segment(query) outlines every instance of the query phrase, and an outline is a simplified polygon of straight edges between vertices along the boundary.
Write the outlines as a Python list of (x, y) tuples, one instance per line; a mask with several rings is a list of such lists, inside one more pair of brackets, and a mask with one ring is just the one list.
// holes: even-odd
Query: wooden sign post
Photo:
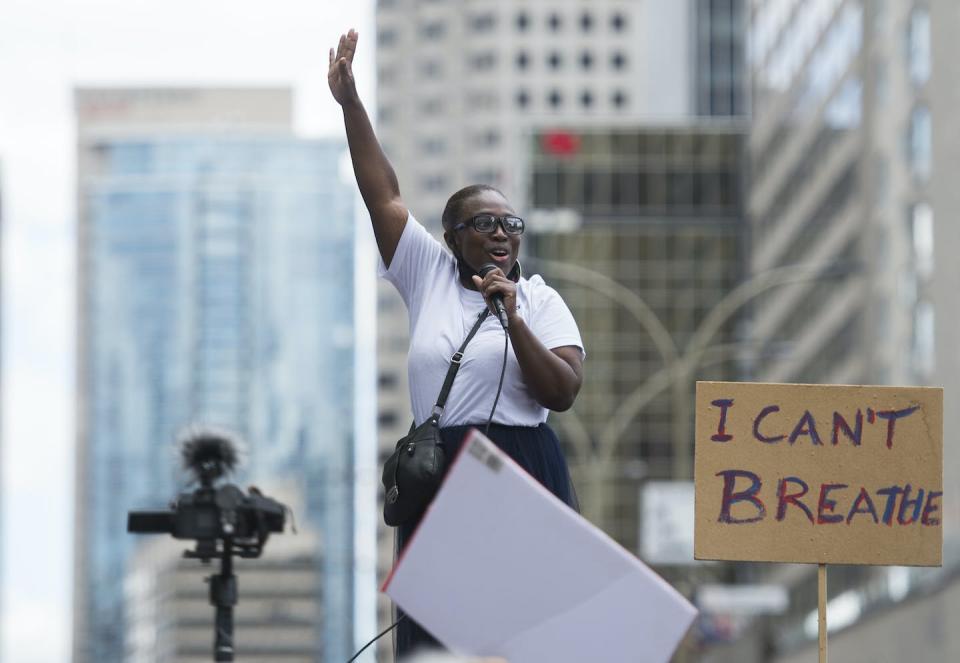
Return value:
[(820, 661), (826, 661), (826, 564), (856, 564), (940, 566), (942, 555), (942, 388), (699, 382), (697, 388), (695, 459), (695, 559), (818, 563)]

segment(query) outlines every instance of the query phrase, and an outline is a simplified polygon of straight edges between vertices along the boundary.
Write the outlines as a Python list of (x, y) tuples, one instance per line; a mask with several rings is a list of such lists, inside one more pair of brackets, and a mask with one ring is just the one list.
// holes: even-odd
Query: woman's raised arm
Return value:
[(357, 92), (352, 69), (352, 63), (358, 39), (358, 33), (352, 29), (346, 34), (341, 36), (336, 52), (331, 48), (329, 54), (328, 83), (333, 97), (342, 107), (347, 138), (353, 166), (361, 195), (370, 215), (379, 251), (385, 265), (389, 266), (406, 223), (408, 211), (400, 195), (398, 180), (392, 166), (382, 150)]

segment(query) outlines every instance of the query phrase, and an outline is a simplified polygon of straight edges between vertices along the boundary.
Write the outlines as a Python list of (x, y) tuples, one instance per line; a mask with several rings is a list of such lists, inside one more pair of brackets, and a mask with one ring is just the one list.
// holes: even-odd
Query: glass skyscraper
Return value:
[(322, 538), (316, 555), (325, 613), (316, 627), (317, 660), (346, 660), (352, 645), (353, 593), (354, 231), (354, 188), (342, 181), (337, 168), (344, 146), (340, 141), (306, 141), (273, 130), (165, 131), (86, 136), (77, 192), (81, 209), (79, 271), (79, 437), (74, 661), (122, 661), (125, 635), (123, 575), (138, 538), (125, 533), (126, 511), (162, 507), (186, 485), (172, 441), (185, 425), (198, 423), (228, 428), (246, 439), (245, 462), (237, 483), (279, 476), (301, 480), (308, 512), (297, 516), (314, 523)]

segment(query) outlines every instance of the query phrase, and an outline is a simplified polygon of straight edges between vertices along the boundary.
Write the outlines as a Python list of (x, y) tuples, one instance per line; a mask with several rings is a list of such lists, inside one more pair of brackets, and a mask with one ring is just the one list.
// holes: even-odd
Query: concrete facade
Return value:
[[(940, 624), (956, 594), (957, 537), (960, 526), (957, 504), (958, 468), (956, 398), (960, 320), (954, 291), (960, 278), (953, 255), (960, 249), (960, 235), (952, 221), (960, 205), (952, 174), (960, 155), (960, 137), (952, 123), (958, 106), (955, 34), (960, 25), (960, 13), (953, 2), (826, 0), (810, 2), (763, 0), (752, 2), (750, 68), (753, 96), (753, 123), (749, 143), (751, 170), (749, 209), (753, 231), (753, 278), (790, 265), (806, 270), (807, 277), (758, 302), (751, 331), (760, 349), (749, 362), (755, 379), (762, 381), (944, 386), (944, 570), (895, 567), (839, 567), (830, 569), (828, 618), (832, 620), (829, 655), (845, 661), (955, 660), (957, 644)], [(738, 578), (787, 585), (792, 596), (787, 614), (758, 621), (735, 643), (710, 651), (704, 661), (816, 661), (816, 566), (740, 564), (735, 569)]]

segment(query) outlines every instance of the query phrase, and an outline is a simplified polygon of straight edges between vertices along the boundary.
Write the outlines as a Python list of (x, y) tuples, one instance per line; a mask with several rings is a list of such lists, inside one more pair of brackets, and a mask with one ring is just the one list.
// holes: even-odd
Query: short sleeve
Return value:
[(451, 258), (440, 244), (411, 214), (408, 218), (402, 233), (389, 268), (383, 263), (382, 257), (379, 261), (378, 274), (394, 285), (404, 300), (411, 315), (423, 300), (424, 292), (444, 269)]
[(579, 347), (585, 356), (585, 348), (576, 322), (570, 310), (557, 291), (545, 284), (541, 277), (534, 275), (530, 281), (536, 285), (536, 300), (531, 323), (531, 328), (537, 338), (549, 349), (566, 346), (574, 346)]

